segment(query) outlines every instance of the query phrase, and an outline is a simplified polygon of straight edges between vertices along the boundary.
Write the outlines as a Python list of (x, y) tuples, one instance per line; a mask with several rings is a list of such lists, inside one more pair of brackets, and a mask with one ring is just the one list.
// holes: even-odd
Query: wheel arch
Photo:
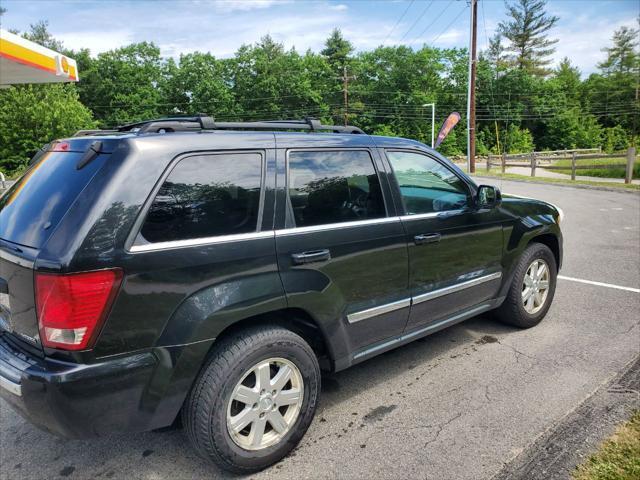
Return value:
[(533, 243), (540, 243), (545, 245), (551, 250), (554, 255), (556, 262), (556, 266), (558, 270), (560, 269), (562, 257), (560, 247), (560, 242), (557, 236), (552, 233), (547, 233), (535, 236), (528, 241), (527, 246)]
[(330, 341), (326, 334), (311, 314), (303, 309), (288, 307), (247, 317), (239, 320), (229, 325), (220, 332), (213, 343), (211, 349), (215, 348), (216, 344), (222, 339), (240, 332), (248, 327), (263, 324), (277, 325), (292, 331), (302, 337), (311, 347), (315, 353), (322, 369), (327, 370), (332, 370), (334, 360), (333, 349)]
[[(157, 395), (160, 391), (171, 394), (160, 400), (156, 414), (152, 424), (152, 428), (160, 428), (168, 426), (176, 421), (190, 391), (214, 349), (219, 345), (221, 340), (240, 333), (247, 328), (259, 325), (275, 325), (290, 330), (299, 335), (310, 345), (316, 355), (321, 369), (326, 370), (334, 370), (335, 366), (332, 344), (319, 324), (309, 313), (302, 309), (296, 308), (281, 308), (240, 319), (224, 327), (214, 339), (180, 347), (159, 347), (155, 355), (161, 355), (167, 358), (167, 368), (159, 380), (159, 385), (154, 390)], [(169, 353), (172, 348), (177, 348), (181, 352)]]

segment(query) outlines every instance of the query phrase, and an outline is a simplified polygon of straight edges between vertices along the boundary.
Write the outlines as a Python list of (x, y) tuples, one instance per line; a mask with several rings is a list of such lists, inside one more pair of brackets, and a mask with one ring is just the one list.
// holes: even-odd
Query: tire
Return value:
[[(261, 470), (277, 462), (288, 454), (301, 440), (314, 417), (320, 390), (320, 371), (317, 359), (311, 347), (298, 335), (291, 331), (276, 325), (264, 325), (244, 329), (222, 340), (214, 347), (193, 386), (182, 409), (182, 421), (188, 436), (198, 453), (221, 468), (236, 473), (246, 474)], [(273, 397), (268, 390), (261, 396), (261, 387), (271, 381), (272, 388), (278, 388), (277, 375), (281, 374), (280, 378), (286, 378), (287, 367), (291, 373), (287, 382)], [(239, 432), (232, 431), (232, 426), (244, 424), (238, 418), (244, 419), (253, 418), (252, 422)], [(274, 420), (278, 420), (281, 433), (270, 423)], [(268, 378), (262, 377), (262, 383), (257, 376), (265, 372), (270, 372)], [(253, 427), (258, 433), (262, 428), (265, 435), (253, 434)], [(281, 402), (295, 402), (281, 407)], [(231, 399), (243, 398), (246, 403)], [(280, 418), (285, 419), (285, 424), (281, 423)], [(303, 393), (296, 396), (296, 391)]]
[[(557, 277), (557, 267), (554, 254), (546, 245), (539, 243), (531, 243), (524, 251), (516, 267), (511, 286), (503, 303), (495, 312), (500, 322), (521, 328), (530, 328), (539, 324), (547, 313), (552, 303), (555, 292)], [(548, 271), (548, 286), (547, 293), (540, 305), (536, 305), (534, 300), (534, 308), (525, 307), (524, 300), (525, 290), (525, 275), (529, 277), (529, 268), (537, 261), (546, 264)]]

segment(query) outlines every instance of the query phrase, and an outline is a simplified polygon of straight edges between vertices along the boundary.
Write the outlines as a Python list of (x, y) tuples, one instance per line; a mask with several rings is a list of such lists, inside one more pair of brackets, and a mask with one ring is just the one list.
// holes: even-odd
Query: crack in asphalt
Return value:
[(442, 431), (449, 425), (454, 421), (461, 417), (462, 416), (462, 412), (458, 412), (455, 416), (443, 423), (438, 425), (438, 429), (435, 434), (433, 438), (429, 440), (425, 443), (423, 448), (425, 448), (429, 445), (435, 442), (439, 437)]

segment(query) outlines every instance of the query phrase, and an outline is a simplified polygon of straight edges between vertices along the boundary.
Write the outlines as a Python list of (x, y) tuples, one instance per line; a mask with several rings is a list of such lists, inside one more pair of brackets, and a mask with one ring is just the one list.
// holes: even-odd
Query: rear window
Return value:
[(14, 243), (39, 249), (43, 246), (69, 208), (103, 163), (106, 155), (101, 155), (78, 171), (75, 167), (84, 154), (80, 152), (45, 152), (27, 171), (0, 199), (0, 238)]
[(177, 163), (159, 190), (150, 208), (141, 231), (142, 238), (151, 243), (202, 238), (208, 237), (255, 232), (258, 220), (262, 179), (262, 156), (258, 153), (226, 153), (201, 156), (188, 157)]

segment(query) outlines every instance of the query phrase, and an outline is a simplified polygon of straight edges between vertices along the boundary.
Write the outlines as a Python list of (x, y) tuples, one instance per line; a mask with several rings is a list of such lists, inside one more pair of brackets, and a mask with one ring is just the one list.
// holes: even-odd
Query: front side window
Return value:
[(463, 208), (468, 203), (468, 190), (463, 181), (450, 170), (434, 159), (422, 154), (397, 151), (387, 151), (387, 156), (391, 164), (400, 189), (405, 208), (406, 214), (417, 214), (439, 212)]
[(190, 157), (180, 160), (163, 183), (154, 200), (141, 231), (141, 235), (150, 243), (255, 232), (257, 227), (262, 176), (262, 156), (257, 153), (230, 153)]
[(379, 179), (368, 151), (291, 151), (288, 158), (289, 176), (288, 184), (290, 201), (295, 221), (297, 227), (346, 222), (379, 218), (386, 215)]

